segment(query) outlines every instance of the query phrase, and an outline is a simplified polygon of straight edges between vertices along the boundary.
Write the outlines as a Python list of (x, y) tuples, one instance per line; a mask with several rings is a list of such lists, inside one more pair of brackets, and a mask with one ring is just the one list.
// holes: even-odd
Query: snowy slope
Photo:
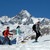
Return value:
[[(11, 46), (7, 45), (0, 45), (0, 49), (3, 50), (50, 50), (50, 35), (45, 35), (42, 37), (40, 37), (38, 41), (40, 42), (35, 43), (31, 43), (35, 40), (31, 40), (27, 41), (25, 44), (18, 43), (20, 44), (9, 45)], [(5, 46), (6, 46), (6, 47), (5, 48)]]

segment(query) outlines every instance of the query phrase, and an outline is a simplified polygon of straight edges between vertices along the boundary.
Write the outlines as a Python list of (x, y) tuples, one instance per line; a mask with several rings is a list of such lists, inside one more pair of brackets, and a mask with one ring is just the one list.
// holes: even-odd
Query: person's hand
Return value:
[(23, 31), (23, 33), (24, 33), (24, 32)]
[(20, 33), (19, 35), (21, 35)]
[(38, 33), (38, 31), (35, 32)]
[(13, 35), (13, 34), (12, 33), (12, 35)]

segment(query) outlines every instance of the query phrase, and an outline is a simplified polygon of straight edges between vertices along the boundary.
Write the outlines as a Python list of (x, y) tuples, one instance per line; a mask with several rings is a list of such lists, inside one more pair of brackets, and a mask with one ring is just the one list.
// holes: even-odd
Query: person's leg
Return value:
[(41, 34), (38, 30), (39, 36), (41, 36)]
[(5, 44), (7, 40), (5, 36), (4, 39), (3, 44)]
[(24, 42), (24, 36), (22, 35), (21, 34), (22, 42)]
[(8, 44), (11, 45), (10, 40), (7, 36), (7, 38)]
[(24, 37), (22, 33), (21, 35), (18, 36), (22, 38), (22, 42), (24, 42)]
[(36, 42), (37, 42), (38, 36), (38, 34), (36, 30), (34, 30), (36, 34), (35, 41)]
[(38, 34), (36, 33), (35, 41), (37, 42), (38, 38)]
[(16, 45), (19, 41), (19, 34), (17, 34), (17, 38), (16, 39), (17, 42)]
[(3, 43), (0, 38), (0, 44), (4, 44)]
[(38, 32), (37, 34), (36, 32), (36, 36), (35, 40), (37, 41), (40, 35), (41, 35), (39, 31)]

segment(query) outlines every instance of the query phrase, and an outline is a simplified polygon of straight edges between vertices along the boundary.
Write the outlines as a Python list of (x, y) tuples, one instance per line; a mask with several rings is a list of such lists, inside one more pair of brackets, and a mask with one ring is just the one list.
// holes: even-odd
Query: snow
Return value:
[(2, 22), (7, 22), (11, 19), (7, 16), (2, 16), (0, 19)]
[(27, 20), (27, 18), (25, 18), (21, 21), (24, 22), (28, 21)]
[(38, 22), (39, 20), (40, 22), (45, 18), (39, 18), (31, 17), (34, 23), (34, 24)]
[[(12, 45), (0, 45), (0, 49), (3, 50), (50, 50), (50, 35), (45, 35), (41, 37), (40, 37), (38, 41), (40, 42), (35, 43), (31, 43), (35, 40), (29, 40), (24, 44), (21, 43)], [(6, 46), (6, 47), (5, 48), (5, 46)]]
[[(43, 20), (44, 19), (44, 21), (47, 21), (49, 22), (50, 20), (46, 18), (38, 18), (33, 17), (33, 15), (31, 18), (31, 14), (26, 10), (22, 10), (19, 14), (11, 18), (10, 18), (7, 16), (2, 16), (0, 19), (3, 23), (6, 22), (9, 24), (7, 25), (2, 25), (0, 22), (0, 29), (1, 27), (0, 32), (0, 36), (4, 37), (3, 36), (2, 33), (5, 29), (6, 31), (7, 26), (11, 27), (10, 28), (10, 31), (14, 29), (16, 30), (16, 29), (18, 25), (21, 26), (21, 31), (24, 31), (24, 38), (26, 38), (27, 36), (28, 41), (27, 39), (25, 44), (18, 43), (20, 44), (5, 45), (0, 45), (0, 50), (50, 50), (50, 35), (43, 35), (41, 38), (40, 36), (37, 43), (31, 43), (35, 40), (34, 39), (32, 40), (28, 38), (33, 35), (35, 36), (35, 33), (32, 29), (33, 24), (37, 23), (39, 21), (43, 21)], [(12, 34), (14, 35), (9, 39), (12, 40), (16, 38), (16, 35)], [(44, 26), (40, 28), (48, 27), (49, 29), (50, 25), (50, 24), (46, 25), (42, 25)], [(9, 23), (9, 21), (12, 21), (14, 24)], [(24, 26), (23, 23), (26, 23)], [(18, 22), (20, 23), (22, 24), (18, 24)], [(30, 23), (29, 24), (29, 25), (26, 24)], [(33, 21), (33, 22), (32, 23), (32, 21)], [(12, 32), (11, 31), (11, 33), (12, 33)]]
[(25, 13), (26, 13), (28, 17), (31, 16), (29, 12), (26, 10), (25, 9)]
[(22, 10), (22, 11), (19, 13), (23, 15), (23, 14), (27, 16), (28, 17), (32, 16), (31, 15), (27, 10)]
[[(25, 41), (28, 41), (24, 44), (19, 43), (19, 44), (6, 45), (0, 45), (0, 49), (3, 50), (50, 50), (50, 35), (45, 35), (41, 37), (40, 36), (37, 43), (31, 43), (35, 40), (29, 40), (31, 39)], [(33, 32), (31, 27), (32, 27), (31, 23), (30, 25), (24, 25), (26, 26), (22, 25), (19, 26), (21, 26), (21, 30), (24, 31), (24, 35), (26, 35), (24, 37), (31, 35), (34, 35), (36, 33), (34, 32)], [(14, 26), (10, 25), (8, 26), (10, 26), (10, 30), (13, 29), (17, 29), (15, 28), (19, 25), (17, 24), (13, 25)], [(2, 29), (2, 30), (6, 29), (6, 27), (5, 25)], [(12, 38), (14, 39), (15, 38), (16, 38), (14, 34)], [(12, 26), (12, 27), (11, 28), (11, 26)], [(11, 39), (11, 40), (12, 40), (13, 39)], [(5, 48), (5, 46), (6, 46), (6, 47)]]
[(4, 25), (2, 24), (3, 22), (6, 26), (7, 23), (7, 25), (14, 24), (18, 23), (16, 24), (20, 23), (18, 24), (28, 25), (37, 23), (39, 20), (40, 22), (44, 21), (42, 22), (47, 21), (44, 23), (49, 22), (50, 24), (49, 20), (50, 21), (49, 19), (45, 18), (35, 18), (34, 16), (30, 16), (32, 15), (26, 10), (22, 10), (22, 11), (18, 13), (20, 14), (16, 14), (18, 15), (12, 17), (12, 18), (7, 17), (9, 16), (2, 16), (0, 19), (1, 23), (0, 21), (0, 25)]

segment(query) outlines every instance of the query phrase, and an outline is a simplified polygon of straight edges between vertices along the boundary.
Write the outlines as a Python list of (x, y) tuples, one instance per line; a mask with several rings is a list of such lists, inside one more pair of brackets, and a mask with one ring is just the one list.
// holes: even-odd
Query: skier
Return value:
[(20, 26), (17, 26), (17, 30), (16, 28), (17, 32), (17, 39), (16, 40), (18, 44), (20, 36), (22, 39), (21, 43), (22, 42), (24, 42), (24, 38), (23, 33), (25, 33), (20, 30)]
[(37, 41), (39, 37), (40, 35), (41, 37), (40, 28), (40, 22), (36, 23), (38, 24), (34, 24), (32, 28), (35, 32), (36, 33), (35, 42), (39, 42)]
[(9, 28), (8, 26), (4, 33), (4, 39), (3, 44), (7, 43), (5, 42), (7, 41), (9, 45), (11, 45), (10, 40), (8, 37), (8, 35), (14, 35), (9, 33)]

